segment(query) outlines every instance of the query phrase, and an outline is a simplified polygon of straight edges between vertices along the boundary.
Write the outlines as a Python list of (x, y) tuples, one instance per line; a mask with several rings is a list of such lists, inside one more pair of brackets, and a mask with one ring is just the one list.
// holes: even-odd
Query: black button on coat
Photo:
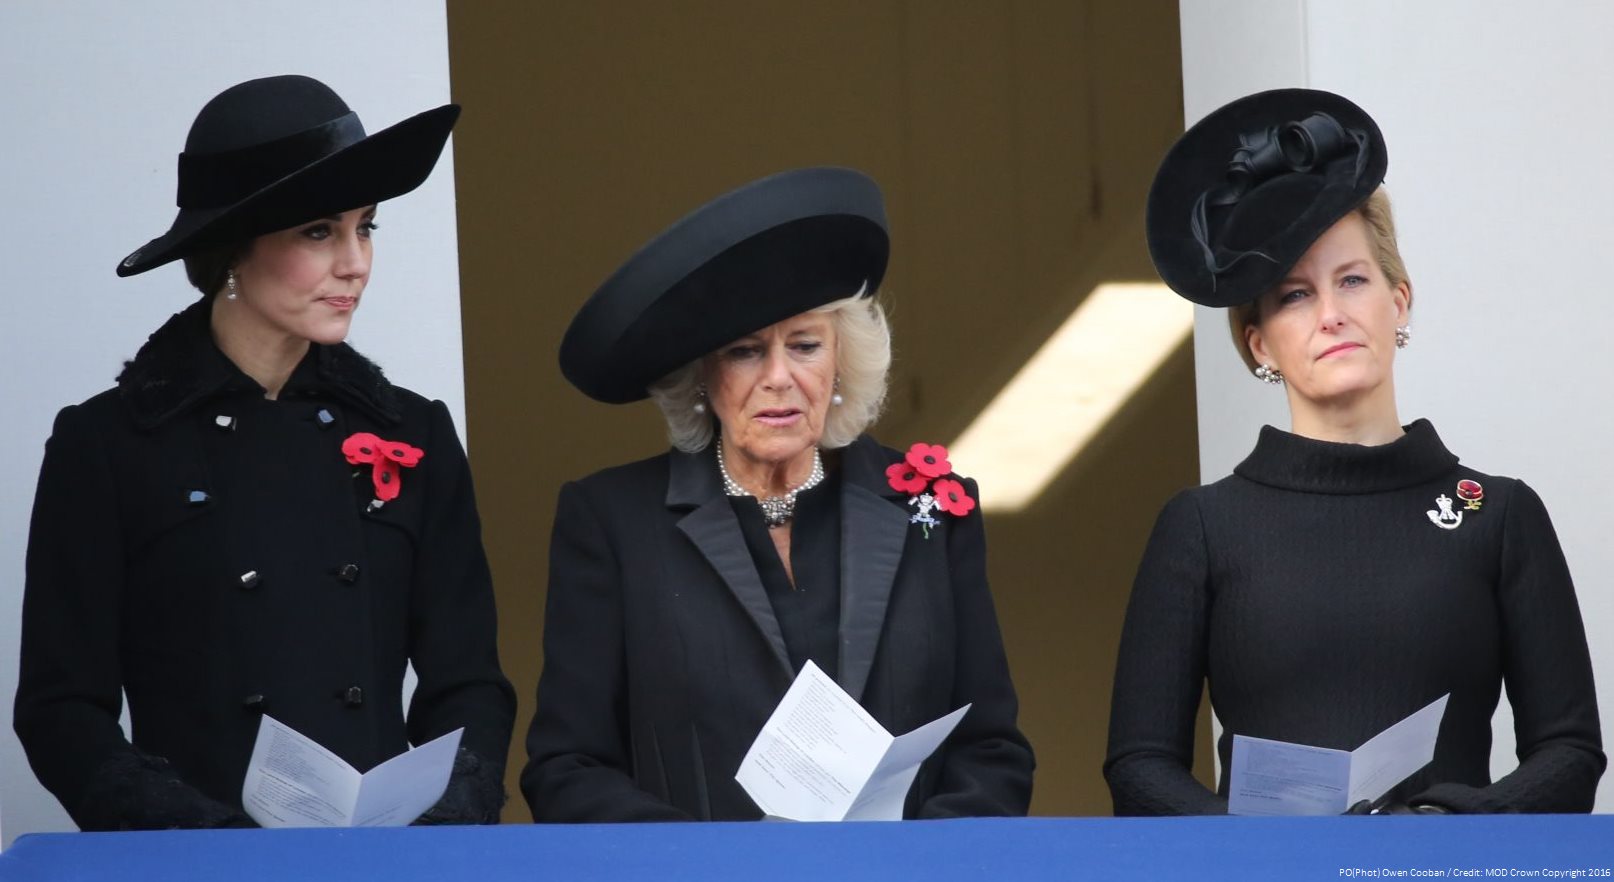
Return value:
[[(126, 367), (117, 387), (61, 412), (46, 448), (31, 525), (15, 727), (37, 776), (84, 829), (209, 825), (240, 809), (242, 778), (264, 712), (325, 745), (360, 771), (463, 725), (463, 745), (487, 786), (472, 815), (495, 818), (514, 711), (513, 692), (497, 664), (494, 602), (467, 462), (445, 406), (389, 384), (376, 367), (346, 345), (313, 346), (275, 402), (217, 350), (208, 328), (208, 305), (202, 301), (164, 324)], [(426, 452), (418, 466), (402, 469), (399, 497), (374, 510), (371, 466), (347, 463), (341, 442), (356, 431), (407, 443)], [(404, 670), (412, 662), (420, 680), (406, 715), (401, 696)], [(134, 744), (118, 728), (122, 692), (128, 695)], [(178, 788), (197, 797), (177, 808), (162, 805)], [(220, 431), (218, 417), (230, 417), (233, 431)]]

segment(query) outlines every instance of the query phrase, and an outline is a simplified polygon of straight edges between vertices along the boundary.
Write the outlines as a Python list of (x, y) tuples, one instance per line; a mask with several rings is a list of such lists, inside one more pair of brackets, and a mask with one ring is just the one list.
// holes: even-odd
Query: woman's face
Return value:
[(238, 296), (232, 307), (264, 329), (326, 346), (343, 342), (370, 275), (375, 205), (315, 220), (291, 228), (259, 236), (234, 268)]
[(1407, 321), (1411, 290), (1405, 282), (1391, 288), (1372, 252), (1365, 220), (1353, 211), (1320, 237), (1278, 286), (1261, 297), (1258, 322), (1246, 330), (1250, 348), (1257, 361), (1280, 369), (1291, 394), (1311, 403), (1339, 402), (1374, 391), (1391, 378), (1395, 350), (1395, 329)]
[(726, 456), (740, 454), (760, 463), (783, 464), (810, 452), (822, 437), (836, 375), (836, 336), (832, 317), (808, 312), (770, 326), (720, 348), (705, 359), (704, 372), (710, 404), (720, 426)]

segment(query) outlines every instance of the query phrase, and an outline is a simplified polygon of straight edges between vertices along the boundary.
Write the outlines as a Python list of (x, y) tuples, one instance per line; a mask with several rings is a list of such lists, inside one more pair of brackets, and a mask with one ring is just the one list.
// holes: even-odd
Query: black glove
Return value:
[(414, 825), (499, 824), (501, 810), (506, 798), (503, 788), (501, 767), (483, 760), (480, 756), (462, 746), (457, 752), (451, 776), (443, 795), (434, 806), (413, 822)]
[(1378, 809), (1377, 814), (1396, 815), (1439, 815), (1452, 814), (1449, 810), (1441, 806), (1426, 803), (1412, 804), (1397, 802), (1392, 802)]
[(72, 815), (82, 830), (140, 830), (190, 828), (257, 827), (254, 821), (239, 809), (210, 797), (183, 781), (167, 760), (144, 752), (131, 746), (128, 752), (119, 754), (101, 765)]

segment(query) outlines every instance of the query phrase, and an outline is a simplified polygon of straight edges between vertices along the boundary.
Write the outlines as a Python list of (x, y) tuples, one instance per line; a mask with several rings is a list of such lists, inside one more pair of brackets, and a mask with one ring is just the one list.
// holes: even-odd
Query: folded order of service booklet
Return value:
[(734, 777), (770, 819), (798, 821), (901, 820), (905, 798), (921, 763), (945, 740), (970, 708), (969, 704), (901, 736), (892, 736), (830, 677), (809, 660), (750, 747)]
[(1339, 815), (1363, 799), (1373, 803), (1432, 760), (1441, 723), (1449, 697), (1448, 693), (1372, 738), (1351, 752), (1239, 735), (1234, 736), (1229, 785), (1229, 813), (1241, 815)]
[(446, 790), (463, 729), (457, 729), (382, 763), (362, 774), (323, 746), (265, 714), (262, 719), (242, 789), (242, 805), (249, 816), (264, 828), (406, 826), (432, 807)]

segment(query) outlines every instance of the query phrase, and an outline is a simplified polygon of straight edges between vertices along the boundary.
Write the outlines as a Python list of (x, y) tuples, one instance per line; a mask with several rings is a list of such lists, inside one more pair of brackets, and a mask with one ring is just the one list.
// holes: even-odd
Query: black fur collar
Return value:
[[(209, 325), (210, 302), (201, 300), (166, 321), (125, 365), (117, 380), (121, 396), (140, 427), (151, 429), (210, 397), (230, 391), (262, 389), (219, 351), (212, 341)], [(380, 368), (344, 343), (333, 346), (314, 345), (287, 385), (287, 390), (327, 392), (363, 410), (384, 423), (396, 423), (401, 417), (399, 396)]]

